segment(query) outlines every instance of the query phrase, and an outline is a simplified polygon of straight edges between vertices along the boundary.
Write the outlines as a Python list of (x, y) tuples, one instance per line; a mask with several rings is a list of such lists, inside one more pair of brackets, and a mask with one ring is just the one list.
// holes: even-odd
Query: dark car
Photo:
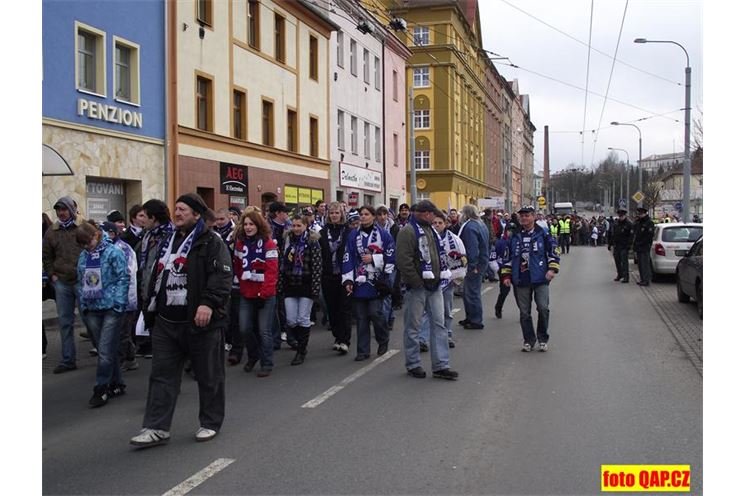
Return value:
[(703, 319), (703, 236), (701, 236), (691, 247), (685, 256), (680, 259), (676, 268), (677, 286), (677, 293), (678, 301), (684, 303), (689, 301), (692, 296), (696, 300), (699, 316)]

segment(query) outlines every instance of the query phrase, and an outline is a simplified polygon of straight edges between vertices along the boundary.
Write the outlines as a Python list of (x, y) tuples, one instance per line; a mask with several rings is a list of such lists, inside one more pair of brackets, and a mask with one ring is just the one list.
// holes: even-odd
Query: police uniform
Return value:
[[(640, 278), (639, 285), (646, 286), (650, 284), (651, 278), (651, 264), (650, 251), (654, 235), (654, 223), (647, 214), (643, 217), (639, 217), (634, 224), (634, 236), (633, 247), (636, 253), (639, 267)], [(640, 205), (636, 211), (647, 213), (648, 209)]]
[[(613, 255), (617, 272), (617, 276), (613, 281), (629, 282), (628, 254), (633, 238), (634, 228), (633, 224), (626, 218), (622, 220), (617, 220), (613, 227), (612, 232), (608, 239), (608, 250), (613, 250)], [(617, 214), (624, 215), (628, 212), (624, 209), (618, 209)]]

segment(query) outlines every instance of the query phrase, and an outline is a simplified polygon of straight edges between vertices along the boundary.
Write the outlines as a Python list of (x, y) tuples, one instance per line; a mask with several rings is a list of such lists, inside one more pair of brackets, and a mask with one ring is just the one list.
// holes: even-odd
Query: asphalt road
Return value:
[[(551, 286), (550, 349), (548, 353), (522, 353), (517, 308), (510, 294), (502, 320), (496, 320), (492, 310), (497, 291), (491, 283), (484, 294), (486, 329), (479, 331), (456, 329), (457, 346), (451, 353), (451, 366), (461, 374), (457, 382), (407, 377), (401, 352), (374, 366), (315, 408), (301, 407), (372, 362), (357, 363), (330, 350), (332, 338), (326, 330), (314, 328), (306, 364), (290, 368), (293, 351), (279, 351), (273, 376), (262, 380), (233, 366), (227, 372), (228, 399), (226, 420), (220, 435), (209, 443), (196, 443), (192, 437), (198, 426), (196, 384), (185, 376), (168, 446), (139, 451), (131, 449), (127, 440), (139, 430), (144, 409), (149, 363), (125, 375), (129, 393), (96, 410), (86, 408), (96, 372), (92, 364), (61, 376), (43, 375), (43, 493), (48, 494), (164, 494), (220, 458), (235, 460), (192, 490), (191, 494), (591, 494), (600, 493), (600, 464), (691, 464), (691, 494), (702, 493), (703, 387), (701, 376), (639, 287), (615, 283), (611, 257), (604, 248), (576, 247), (562, 259), (562, 271)], [(399, 311), (390, 348), (401, 351), (402, 315)], [(464, 307), (456, 297), (455, 308)]]

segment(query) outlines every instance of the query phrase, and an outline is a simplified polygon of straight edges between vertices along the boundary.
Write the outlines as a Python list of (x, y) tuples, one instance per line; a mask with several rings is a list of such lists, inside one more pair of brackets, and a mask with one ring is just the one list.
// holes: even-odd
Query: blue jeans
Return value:
[(379, 345), (388, 343), (390, 334), (388, 330), (383, 312), (383, 300), (379, 298), (371, 299), (358, 299), (354, 298), (354, 304), (356, 312), (357, 332), (357, 355), (370, 355), (370, 323), (372, 322), (376, 340)]
[(76, 362), (76, 352), (74, 334), (75, 309), (77, 302), (77, 293), (74, 285), (67, 284), (59, 280), (54, 283), (56, 305), (61, 338), (62, 352), (62, 359), (60, 363), (67, 366), (75, 366)]
[[(383, 309), (382, 309), (385, 322), (393, 324), (395, 317), (392, 306), (392, 296), (388, 294), (383, 300)], [(395, 280), (395, 274), (393, 273), (389, 275), (389, 282), (391, 287), (393, 287)]]
[(263, 307), (257, 309), (257, 299), (240, 298), (239, 327), (250, 359), (259, 359), (263, 368), (273, 368), (273, 357), (274, 343), (272, 329), (273, 321), (275, 317), (275, 296), (263, 300)]
[(481, 288), (482, 284), (481, 273), (476, 274), (469, 270), (464, 280), (464, 290), (463, 299), (467, 321), (474, 324), (483, 324), (483, 316)]
[(447, 336), (447, 331), (444, 324), (444, 316), (443, 293), (439, 289), (431, 292), (423, 288), (409, 289), (404, 296), (404, 331), (405, 365), (408, 371), (421, 366), (421, 359), (418, 336), (422, 325), (423, 317), (426, 311), (430, 316), (431, 327), (430, 338), (430, 348), (432, 367), (433, 371), (449, 368), (449, 350)]
[(286, 318), (286, 322), (288, 330), (288, 341), (289, 339), (289, 330), (295, 327), (311, 327), (310, 315), (313, 304), (313, 299), (305, 297), (285, 297), (284, 301), (285, 305)]
[(538, 312), (537, 335), (538, 342), (545, 343), (549, 340), (548, 330), (549, 318), (549, 284), (532, 284), (529, 286), (514, 286), (515, 295), (520, 313), (520, 322), (522, 330), (524, 342), (534, 345), (536, 341), (536, 332), (533, 327), (532, 312), (531, 308), (533, 299), (535, 299)]
[(121, 320), (124, 314), (109, 310), (103, 311), (87, 311), (83, 313), (83, 320), (98, 351), (98, 358), (96, 374), (96, 386), (100, 386), (112, 384), (122, 384), (122, 379), (118, 353), (120, 338)]
[[(442, 290), (443, 296), (444, 318), (444, 325), (447, 330), (448, 338), (452, 338), (453, 333), (452, 328), (452, 308), (454, 292), (454, 283), (450, 283)], [(430, 339), (431, 326), (432, 326), (429, 313), (425, 311), (422, 321), (421, 327), (421, 331), (419, 334), (419, 343), (429, 343)]]

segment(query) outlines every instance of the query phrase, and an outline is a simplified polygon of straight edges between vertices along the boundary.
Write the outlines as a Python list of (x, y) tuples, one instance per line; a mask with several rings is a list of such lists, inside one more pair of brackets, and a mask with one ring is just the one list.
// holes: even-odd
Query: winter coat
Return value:
[[(103, 246), (100, 252), (100, 271), (102, 294), (100, 298), (92, 298), (85, 296), (83, 289), (86, 282), (86, 265), (91, 253), (87, 250), (81, 251), (77, 264), (77, 280), (76, 289), (79, 300), (79, 307), (82, 312), (112, 310), (123, 313), (128, 309), (128, 293), (130, 278), (128, 271), (126, 257), (123, 251), (109, 240), (105, 234), (100, 242)], [(94, 285), (97, 281), (90, 279), (94, 276), (88, 275), (88, 282)]]
[[(199, 305), (206, 305), (212, 309), (212, 315), (209, 324), (203, 328), (193, 325), (192, 330), (201, 331), (210, 331), (224, 328), (228, 325), (228, 307), (231, 291), (233, 273), (230, 254), (221, 237), (210, 229), (205, 229), (194, 241), (187, 257), (186, 269), (187, 277), (187, 322), (193, 323)], [(154, 320), (154, 316), (151, 312), (147, 312), (146, 319), (147, 328), (152, 328), (151, 324)], [(147, 286), (154, 290), (154, 281), (150, 280)], [(156, 275), (152, 271), (150, 279), (156, 279)], [(150, 301), (150, 296), (144, 301)]]
[(615, 246), (619, 249), (629, 249), (633, 238), (633, 224), (627, 219), (622, 220), (624, 221), (618, 220), (614, 225), (612, 231), (612, 235), (610, 236), (608, 241), (609, 247)]
[[(395, 266), (395, 260), (394, 256), (395, 246), (392, 236), (386, 231), (378, 226), (374, 225), (380, 236), (379, 243), (379, 249), (371, 252), (369, 243), (372, 235), (361, 234), (361, 243), (364, 254), (373, 254), (373, 263), (362, 266), (364, 270), (361, 274), (361, 256), (357, 244), (357, 238), (361, 232), (361, 228), (352, 230), (348, 236), (342, 264), (342, 284), (353, 283), (354, 287), (352, 297), (362, 299), (373, 299), (386, 296), (386, 292), (390, 291), (389, 280)], [(405, 228), (399, 232), (398, 239), (405, 230)]]
[[(342, 264), (346, 247), (347, 239), (351, 230), (346, 224), (340, 225), (327, 223), (321, 231), (319, 242), (321, 246), (323, 266), (323, 278), (328, 279), (341, 278)], [(332, 263), (332, 255), (329, 238), (329, 230), (333, 238), (340, 234), (340, 240), (336, 252), (336, 259), (337, 267), (335, 268)]]
[(296, 275), (292, 274), (293, 266), (290, 255), (294, 234), (290, 231), (286, 232), (283, 241), (284, 249), (279, 266), (279, 278), (277, 292), (284, 297), (302, 297), (316, 299), (320, 294), (323, 267), (319, 233), (308, 230), (307, 246), (304, 251), (303, 260), (302, 275)]
[(654, 235), (654, 223), (648, 215), (638, 219), (633, 225), (634, 231), (634, 236), (633, 245), (635, 251), (649, 251), (651, 247)]
[(137, 255), (130, 245), (120, 237), (115, 241), (114, 245), (120, 249), (124, 253), (127, 265), (127, 271), (130, 279), (128, 286), (127, 299), (128, 301), (126, 311), (130, 312), (138, 310), (138, 293), (137, 278), (138, 266)]
[(559, 250), (555, 239), (539, 226), (535, 226), (531, 233), (522, 229), (510, 238), (508, 248), (500, 274), (503, 281), (511, 277), (512, 284), (517, 285), (520, 281), (520, 268), (523, 239), (529, 237), (530, 246), (528, 266), (531, 284), (545, 284), (549, 282), (545, 277), (549, 269), (559, 273)]
[(279, 258), (277, 246), (272, 238), (262, 240), (236, 239), (233, 255), (233, 263), (234, 273), (239, 282), (240, 294), (245, 298), (259, 298), (266, 299), (276, 295), (276, 291), (279, 269)]
[(74, 224), (68, 229), (61, 228), (59, 221), (55, 222), (47, 231), (44, 236), (42, 246), (42, 263), (43, 269), (51, 280), (54, 274), (64, 283), (72, 285), (77, 282), (77, 266), (80, 254), (83, 250), (77, 243), (76, 237), (77, 229), (80, 223), (77, 219)]
[(488, 259), (490, 250), (489, 239), (489, 234), (486, 226), (481, 220), (471, 219), (465, 222), (462, 226), (459, 235), (466, 249), (468, 261), (467, 273), (473, 273), (477, 268), (479, 273), (485, 272), (488, 266)]
[[(422, 268), (421, 263), (422, 259), (414, 226), (409, 224), (400, 231), (396, 244), (396, 252), (395, 254), (396, 266), (401, 275), (401, 282), (412, 289), (419, 289), (424, 287), (425, 283), (422, 273)], [(422, 226), (428, 241), (429, 251), (433, 273), (435, 277), (432, 281), (432, 287), (438, 286), (441, 278), (440, 273), (440, 262), (439, 237), (430, 226)]]

